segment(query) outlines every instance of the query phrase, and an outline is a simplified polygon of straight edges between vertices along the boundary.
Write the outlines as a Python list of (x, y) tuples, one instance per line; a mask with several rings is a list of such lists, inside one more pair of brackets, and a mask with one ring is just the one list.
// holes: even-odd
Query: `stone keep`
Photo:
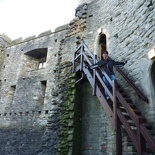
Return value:
[[(75, 11), (75, 18), (67, 24), (56, 28), (54, 32), (48, 31), (41, 33), (37, 36), (31, 36), (25, 39), (20, 38), (12, 40), (4, 34), (0, 35), (0, 86), (0, 106), (0, 137), (1, 145), (0, 154), (7, 155), (58, 155), (78, 155), (82, 154), (89, 155), (110, 155), (115, 154), (115, 134), (104, 111), (99, 102), (92, 94), (92, 90), (86, 82), (80, 87), (75, 85), (76, 77), (72, 70), (73, 51), (79, 46), (83, 39), (91, 52), (97, 55), (99, 60), (101, 57), (101, 49), (107, 49), (110, 55), (114, 59), (119, 61), (127, 59), (127, 63), (123, 69), (128, 76), (144, 93), (149, 99), (149, 104), (144, 103), (134, 96), (134, 92), (123, 82), (121, 84), (125, 87), (133, 101), (150, 123), (154, 121), (154, 110), (155, 66), (154, 59), (150, 60), (148, 58), (147, 53), (154, 48), (155, 36), (154, 26), (155, 20), (154, 16), (155, 8), (155, 0), (127, 0), (81, 0)], [(125, 135), (123, 149), (125, 154), (134, 154), (134, 150), (132, 146), (128, 145), (126, 136)]]

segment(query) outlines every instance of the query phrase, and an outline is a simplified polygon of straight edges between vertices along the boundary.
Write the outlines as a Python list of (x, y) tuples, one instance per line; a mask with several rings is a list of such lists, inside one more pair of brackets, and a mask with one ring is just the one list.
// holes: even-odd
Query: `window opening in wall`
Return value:
[(46, 89), (47, 81), (41, 81), (41, 85), (43, 94), (45, 97)]
[(45, 79), (45, 81), (41, 81), (41, 87), (42, 91), (41, 89), (42, 93), (41, 95), (42, 97), (42, 101), (41, 102), (43, 105), (46, 92), (46, 88), (47, 82)]
[(16, 85), (14, 85), (10, 87), (8, 98), (8, 102), (11, 103), (13, 102), (14, 94), (16, 89)]
[(45, 114), (48, 114), (49, 111), (47, 110), (45, 110)]
[(14, 93), (16, 89), (16, 85), (14, 85), (10, 87), (10, 91), (14, 94)]
[(39, 60), (39, 68), (38, 66), (39, 69), (47, 67), (46, 66), (46, 57), (42, 58)]
[(99, 55), (98, 53), (99, 59), (102, 59), (102, 53), (105, 49), (106, 51), (106, 35), (105, 34), (101, 34), (99, 41)]
[(38, 48), (40, 49), (36, 49), (25, 53), (25, 54), (27, 57), (27, 64), (26, 62), (27, 66), (25, 67), (29, 67), (29, 71), (30, 70), (42, 69), (46, 67), (47, 50), (47, 49), (48, 48)]

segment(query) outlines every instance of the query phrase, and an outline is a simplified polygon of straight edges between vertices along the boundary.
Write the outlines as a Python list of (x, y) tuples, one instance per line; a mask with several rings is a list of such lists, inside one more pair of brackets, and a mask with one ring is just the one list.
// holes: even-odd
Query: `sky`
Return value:
[(79, 4), (79, 0), (0, 0), (0, 34), (5, 34), (10, 38), (13, 40), (22, 37), (23, 39), (31, 36), (36, 35), (36, 36), (41, 33), (49, 30), (54, 31), (56, 27), (69, 23), (75, 16), (75, 10)]

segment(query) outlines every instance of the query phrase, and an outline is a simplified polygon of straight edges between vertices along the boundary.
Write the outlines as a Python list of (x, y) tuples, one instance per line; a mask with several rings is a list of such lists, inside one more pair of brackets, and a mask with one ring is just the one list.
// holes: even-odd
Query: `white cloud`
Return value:
[(52, 31), (57, 27), (70, 22), (74, 17), (76, 7), (78, 6), (78, 1), (80, 0), (0, 0), (0, 30), (0, 34), (4, 33), (10, 37), (11, 39), (15, 39), (21, 37), (25, 38), (33, 35), (37, 35), (40, 33), (51, 29)]

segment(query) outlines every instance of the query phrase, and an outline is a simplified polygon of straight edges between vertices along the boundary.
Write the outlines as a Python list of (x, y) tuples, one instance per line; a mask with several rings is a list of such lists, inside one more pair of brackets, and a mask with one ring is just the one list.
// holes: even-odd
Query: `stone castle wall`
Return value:
[[(148, 1), (131, 0), (127, 1), (119, 0), (91, 0), (79, 1), (79, 5), (75, 11), (75, 18), (67, 25), (59, 27), (53, 32), (49, 31), (42, 33), (38, 36), (32, 36), (25, 39), (20, 38), (12, 41), (4, 35), (0, 37), (0, 83), (1, 87), (0, 92), (1, 96), (0, 103), (0, 135), (3, 146), (0, 151), (3, 155), (7, 154), (16, 155), (27, 154), (42, 155), (57, 154), (61, 155), (70, 154), (79, 155), (80, 153), (86, 155), (93, 154), (96, 149), (96, 155), (106, 155), (115, 154), (114, 132), (105, 114), (104, 109), (100, 106), (98, 101), (93, 98), (90, 87), (86, 84), (83, 88), (79, 89), (74, 84), (76, 75), (72, 75), (71, 70), (73, 56), (73, 52), (80, 44), (83, 39), (91, 52), (99, 54), (99, 39), (102, 34), (106, 35), (106, 47), (111, 57), (118, 61), (127, 60), (127, 64), (123, 68), (124, 71), (144, 93), (149, 99), (149, 104), (145, 103), (135, 96), (135, 92), (124, 82), (121, 83), (129, 93), (131, 98), (150, 122), (154, 122), (154, 89), (152, 85), (151, 73), (154, 60), (149, 60), (147, 56), (147, 52), (154, 47), (154, 8), (155, 6), (154, 1), (146, 0)], [(123, 151), (132, 154), (133, 151), (124, 142)], [(118, 81), (122, 81), (120, 76), (116, 74)], [(44, 59), (46, 56), (46, 66), (44, 69)], [(95, 110), (94, 104), (97, 105)], [(41, 65), (41, 69), (37, 67)]]
[[(73, 111), (75, 100), (75, 76), (72, 75), (72, 52), (76, 49), (78, 37), (72, 37), (72, 39), (68, 37), (69, 31), (67, 26), (63, 26), (56, 29), (55, 33), (46, 34), (36, 37), (31, 37), (27, 40), (20, 40), (13, 41), (9, 44), (6, 43), (3, 36), (1, 37), (4, 43), (1, 49), (1, 68), (0, 81), (1, 87), (0, 92), (1, 96), (0, 103), (1, 107), (0, 112), (0, 127), (1, 143), (4, 143), (1, 147), (0, 154), (24, 155), (29, 154), (39, 155), (50, 154), (61, 154), (71, 152), (72, 154), (73, 144), (73, 139), (78, 131), (77, 127), (74, 131), (73, 124), (73, 118), (76, 120), (79, 116), (76, 117), (76, 112)], [(41, 66), (45, 63), (41, 60), (46, 56), (46, 66)], [(68, 137), (63, 138), (65, 129)], [(68, 104), (73, 108), (66, 108), (66, 104)], [(61, 121), (68, 122), (65, 126)], [(63, 141), (67, 139), (70, 140), (65, 142), (65, 148)], [(80, 153), (77, 151), (73, 151), (77, 154)], [(66, 114), (70, 117), (65, 118)], [(76, 139), (74, 142), (78, 143)]]
[[(151, 76), (151, 71), (154, 60), (148, 60), (148, 51), (154, 48), (154, 28), (155, 30), (154, 23), (155, 22), (154, 15), (154, 8), (155, 6), (154, 1), (137, 1), (139, 0), (133, 1), (109, 0), (107, 1), (100, 0), (94, 1), (88, 3), (86, 28), (83, 35), (84, 39), (90, 50), (94, 53), (99, 53), (99, 39), (101, 34), (106, 34), (106, 48), (109, 52), (110, 56), (114, 59), (118, 61), (127, 60), (127, 64), (123, 68), (124, 71), (128, 76), (143, 92), (149, 99), (149, 106), (141, 100), (140, 101), (134, 96), (135, 92), (129, 88), (129, 92), (131, 92), (130, 96), (135, 103), (143, 113), (150, 121), (154, 121), (154, 95), (154, 87), (152, 84), (154, 80)], [(98, 34), (98, 30), (103, 31), (99, 33)]]

